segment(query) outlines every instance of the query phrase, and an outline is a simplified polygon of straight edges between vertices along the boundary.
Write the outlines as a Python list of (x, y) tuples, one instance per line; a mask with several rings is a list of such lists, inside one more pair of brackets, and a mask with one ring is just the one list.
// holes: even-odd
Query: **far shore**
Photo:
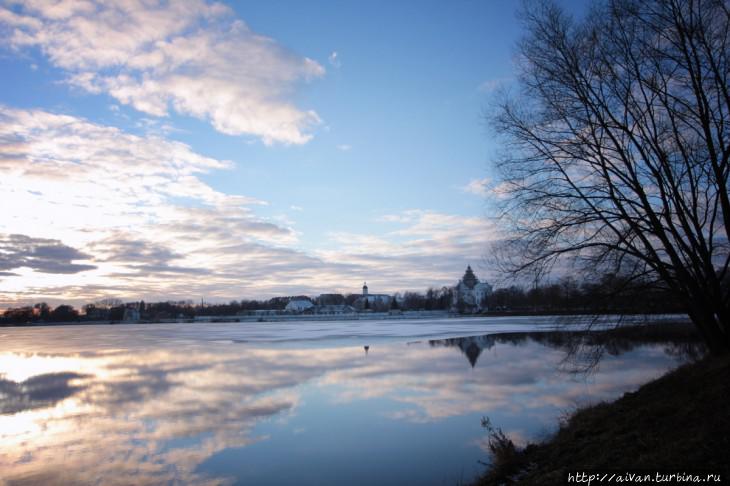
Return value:
[(0, 327), (31, 327), (83, 325), (128, 325), (151, 324), (194, 324), (217, 323), (322, 322), (357, 321), (377, 321), (388, 320), (399, 321), (437, 319), (455, 319), (459, 320), (493, 318), (497, 319), (506, 318), (555, 317), (557, 325), (572, 325), (579, 326), (586, 323), (597, 324), (599, 328), (603, 321), (609, 320), (614, 324), (626, 325), (689, 322), (688, 316), (683, 314), (635, 314), (627, 315), (616, 313), (591, 314), (562, 312), (541, 313), (535, 312), (512, 312), (502, 311), (477, 314), (460, 314), (447, 311), (406, 311), (397, 313), (389, 312), (324, 315), (320, 314), (289, 314), (230, 316), (197, 316), (193, 318), (184, 317), (149, 320), (144, 319), (123, 321), (101, 320), (89, 321), (82, 319), (72, 321), (56, 322), (39, 321), (24, 323), (1, 323)]

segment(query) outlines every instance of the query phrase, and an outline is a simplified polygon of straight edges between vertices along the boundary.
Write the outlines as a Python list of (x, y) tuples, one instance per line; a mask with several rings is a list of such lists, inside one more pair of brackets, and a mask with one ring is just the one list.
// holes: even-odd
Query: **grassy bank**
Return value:
[(710, 472), (723, 472), (726, 482), (730, 461), (730, 358), (706, 358), (696, 363), (685, 365), (611, 403), (603, 403), (577, 411), (563, 424), (553, 438), (544, 443), (528, 445), (524, 450), (511, 449), (508, 437), (492, 434), (492, 441), (495, 445), (494, 466), (477, 481), (475, 485), (525, 484), (529, 485), (564, 484), (566, 472), (583, 469), (622, 470), (651, 470), (677, 472), (677, 468), (697, 468)]

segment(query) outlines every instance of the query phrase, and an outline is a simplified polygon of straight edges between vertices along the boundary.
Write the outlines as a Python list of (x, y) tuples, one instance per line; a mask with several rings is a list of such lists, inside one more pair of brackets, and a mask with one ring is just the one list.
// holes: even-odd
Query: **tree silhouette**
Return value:
[(78, 319), (78, 311), (69, 305), (60, 305), (52, 310), (50, 313), (50, 319), (57, 322), (61, 322), (74, 321)]
[(399, 310), (399, 306), (397, 300), (395, 296), (394, 295), (391, 299), (390, 304), (390, 309), (393, 310)]
[(728, 193), (730, 146), (730, 53), (728, 49), (730, 10), (723, 0), (610, 0), (595, 4), (585, 19), (577, 23), (553, 3), (541, 3), (524, 16), (527, 34), (520, 46), (521, 66), (519, 81), (522, 95), (501, 101), (492, 122), (504, 139), (506, 150), (498, 165), (502, 177), (503, 219), (509, 236), (496, 250), (504, 269), (512, 273), (540, 275), (559, 265), (574, 265), (585, 271), (612, 272), (629, 281), (666, 288), (680, 301), (714, 353), (729, 352), (730, 297), (728, 282), (730, 226), (730, 201)]

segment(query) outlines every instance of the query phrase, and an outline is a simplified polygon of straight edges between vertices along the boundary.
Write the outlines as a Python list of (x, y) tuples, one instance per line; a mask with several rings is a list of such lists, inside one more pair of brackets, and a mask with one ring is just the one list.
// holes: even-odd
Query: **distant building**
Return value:
[(123, 321), (128, 322), (135, 322), (139, 321), (141, 316), (139, 309), (136, 305), (134, 306), (128, 306), (124, 308)]
[(392, 298), (390, 295), (382, 294), (371, 294), (366, 283), (363, 284), (362, 291), (362, 295), (353, 304), (357, 309), (364, 310), (385, 310), (389, 309)]
[(311, 309), (315, 306), (310, 300), (306, 299), (291, 299), (287, 304), (285, 308), (285, 312), (296, 313), (302, 313)]
[(341, 304), (335, 305), (320, 305), (314, 307), (314, 313), (320, 315), (337, 315), (354, 314), (356, 310), (352, 306)]
[(492, 293), (492, 286), (485, 282), (480, 282), (474, 273), (470, 266), (468, 266), (463, 277), (454, 288), (452, 300), (452, 310), (462, 313), (471, 313), (484, 311), (488, 309), (487, 299)]
[(87, 320), (97, 321), (100, 320), (110, 320), (110, 309), (102, 307), (97, 307), (94, 305), (90, 305), (85, 308), (85, 315)]

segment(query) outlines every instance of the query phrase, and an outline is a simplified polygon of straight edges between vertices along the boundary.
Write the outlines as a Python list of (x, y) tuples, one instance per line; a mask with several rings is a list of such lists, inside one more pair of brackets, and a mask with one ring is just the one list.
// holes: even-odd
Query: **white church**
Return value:
[(454, 288), (452, 300), (452, 310), (461, 313), (472, 313), (484, 311), (488, 309), (487, 300), (492, 293), (492, 286), (486, 282), (480, 282), (469, 265), (466, 270), (464, 276), (458, 282)]
[(391, 304), (392, 296), (385, 294), (374, 294), (370, 293), (366, 282), (364, 283), (362, 289), (362, 295), (355, 301), (354, 306), (359, 309), (382, 310), (387, 310)]

